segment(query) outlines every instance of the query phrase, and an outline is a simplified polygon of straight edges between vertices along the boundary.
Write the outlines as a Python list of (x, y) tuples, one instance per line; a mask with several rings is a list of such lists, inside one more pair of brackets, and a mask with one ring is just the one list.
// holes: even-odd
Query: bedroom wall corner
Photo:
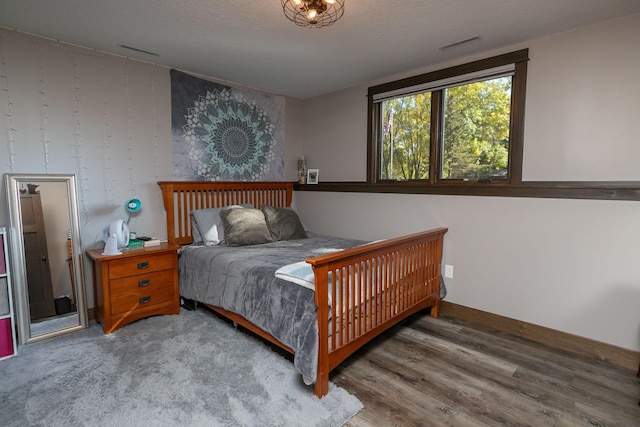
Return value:
[(293, 98), (285, 97), (285, 131), (284, 168), (285, 172), (284, 181), (298, 181), (297, 161), (299, 157), (305, 154), (304, 149), (305, 134), (304, 131), (304, 108), (303, 101)]

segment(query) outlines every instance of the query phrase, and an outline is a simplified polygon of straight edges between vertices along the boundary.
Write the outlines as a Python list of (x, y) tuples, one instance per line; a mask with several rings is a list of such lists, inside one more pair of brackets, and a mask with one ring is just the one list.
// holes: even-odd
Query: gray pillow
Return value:
[(274, 241), (289, 240), (303, 239), (308, 237), (298, 216), (294, 210), (289, 208), (278, 208), (263, 204), (262, 209), (269, 230)]
[(199, 231), (197, 223), (193, 215), (193, 210), (191, 213), (190, 211), (191, 221), (191, 227), (192, 233), (193, 243), (197, 244), (203, 242), (202, 237)]
[(244, 209), (233, 208), (220, 211), (220, 216), (222, 220), (224, 231), (226, 246), (244, 246), (268, 243), (273, 241), (265, 220), (262, 210), (245, 208)]
[(222, 210), (233, 208), (253, 208), (252, 204), (247, 203), (240, 205), (231, 205), (219, 208), (214, 208), (195, 210), (190, 212), (192, 219), (192, 235), (195, 243), (202, 243), (208, 246), (212, 246), (217, 245), (224, 240), (224, 231), (220, 214)]

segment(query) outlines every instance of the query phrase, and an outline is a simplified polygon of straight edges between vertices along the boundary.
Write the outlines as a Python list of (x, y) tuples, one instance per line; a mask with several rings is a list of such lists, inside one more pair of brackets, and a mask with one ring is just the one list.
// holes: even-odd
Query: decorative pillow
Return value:
[(268, 243), (273, 241), (265, 220), (264, 214), (258, 209), (242, 209), (234, 208), (220, 211), (220, 216), (222, 220), (226, 242), (227, 246), (244, 246)]
[(194, 244), (198, 244), (203, 242), (202, 236), (201, 235), (199, 231), (197, 223), (193, 215), (193, 210), (191, 213), (190, 211), (191, 221), (191, 226), (193, 242)]
[(220, 214), (222, 210), (234, 208), (253, 208), (252, 204), (247, 203), (240, 205), (231, 205), (219, 208), (213, 208), (190, 211), (192, 219), (192, 235), (195, 243), (202, 243), (208, 246), (212, 246), (217, 245), (224, 240), (224, 231)]
[(303, 239), (308, 237), (308, 236), (298, 216), (294, 210), (289, 208), (278, 208), (263, 204), (262, 209), (266, 222), (268, 228), (274, 241)]

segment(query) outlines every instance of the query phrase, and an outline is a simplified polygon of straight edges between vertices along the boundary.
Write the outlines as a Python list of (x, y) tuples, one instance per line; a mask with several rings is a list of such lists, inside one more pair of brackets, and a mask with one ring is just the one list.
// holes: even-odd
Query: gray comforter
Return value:
[(295, 351), (294, 364), (308, 385), (315, 381), (317, 370), (318, 344), (317, 319), (314, 291), (299, 285), (275, 277), (275, 271), (285, 265), (305, 260), (310, 257), (362, 244), (361, 241), (314, 235), (308, 239), (284, 241), (244, 247), (229, 247), (222, 245), (209, 247), (196, 245), (187, 246), (182, 249), (179, 259), (180, 279), (180, 293), (183, 297), (223, 308), (238, 314), (270, 334)]

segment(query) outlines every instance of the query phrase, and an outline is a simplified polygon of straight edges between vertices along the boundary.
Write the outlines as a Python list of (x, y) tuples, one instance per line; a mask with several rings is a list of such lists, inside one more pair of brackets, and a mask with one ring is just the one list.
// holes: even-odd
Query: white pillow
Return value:
[(207, 246), (212, 246), (220, 244), (224, 239), (224, 231), (220, 215), (220, 211), (224, 209), (237, 208), (252, 208), (253, 204), (247, 203), (240, 205), (231, 205), (219, 208), (214, 208), (195, 210), (190, 212), (194, 225), (192, 232), (195, 243), (202, 243)]

